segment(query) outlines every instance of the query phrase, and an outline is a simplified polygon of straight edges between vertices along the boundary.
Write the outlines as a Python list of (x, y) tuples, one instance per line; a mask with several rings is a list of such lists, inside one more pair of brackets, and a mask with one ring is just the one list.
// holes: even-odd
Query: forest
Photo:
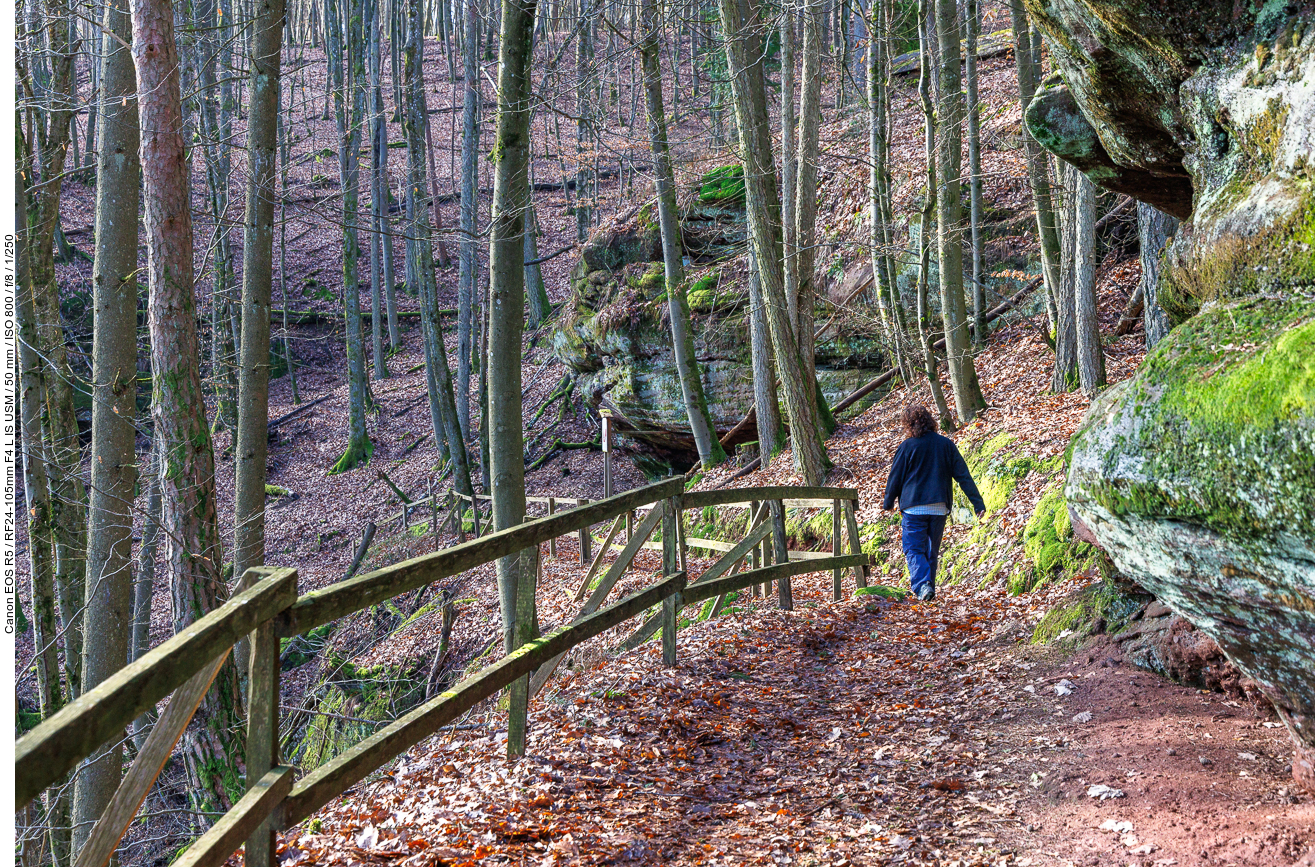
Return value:
[[(14, 560), (15, 856), (21, 867), (543, 864), (1312, 865), (1315, 846), (1315, 6), (1296, 0), (192, 0), (23, 0), (15, 6), (13, 369)], [(900, 512), (881, 507), (907, 406), (923, 405), (962, 455), (986, 508), (955, 487), (931, 598), (913, 580)]]

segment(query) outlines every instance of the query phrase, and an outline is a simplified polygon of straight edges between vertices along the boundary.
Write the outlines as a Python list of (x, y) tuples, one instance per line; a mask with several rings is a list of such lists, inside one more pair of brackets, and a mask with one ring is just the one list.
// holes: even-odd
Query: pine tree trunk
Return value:
[[(789, 319), (797, 334), (800, 326), (799, 313), (799, 290), (800, 268), (797, 232), (796, 201), (799, 182), (799, 162), (797, 150), (798, 125), (796, 115), (796, 41), (795, 26), (797, 13), (791, 0), (783, 0), (779, 32), (780, 44), (781, 81), (780, 113), (782, 162), (781, 219), (782, 223), (783, 277)], [(809, 88), (805, 78), (805, 92)]]
[[(131, 43), (132, 31), (128, 0), (116, 0), (105, 7), (102, 74), (101, 149), (97, 160), (95, 248), (93, 271), (94, 308), (91, 485), (86, 572), (86, 636), (83, 660), (83, 688), (91, 689), (124, 666), (128, 658), (131, 627), (133, 501), (138, 472), (135, 452), (137, 373), (137, 286), (139, 137), (135, 71), (130, 50), (118, 42)], [(73, 850), (78, 853), (120, 782), (123, 747), (116, 741), (92, 755), (77, 776), (74, 794)]]
[(790, 425), (795, 466), (807, 485), (821, 485), (826, 461), (817, 414), (815, 386), (804, 379), (796, 337), (789, 320), (784, 289), (779, 207), (764, 79), (761, 22), (748, 0), (719, 0), (724, 29), (728, 36), (725, 42), (741, 144), (745, 162), (746, 199), (750, 234), (760, 277), (767, 322)]
[(594, 179), (591, 169), (594, 158), (591, 135), (594, 92), (596, 85), (593, 74), (594, 0), (579, 0), (579, 14), (581, 19), (576, 34), (576, 109), (577, 117), (576, 140), (576, 199), (575, 212), (577, 228), (577, 240), (582, 244), (587, 238), (593, 221), (593, 187)]
[(478, 258), (477, 215), (477, 171), (479, 144), (479, 128), (477, 122), (478, 102), (480, 98), (477, 50), (479, 42), (479, 18), (477, 0), (465, 0), (465, 43), (463, 49), (463, 96), (461, 170), (460, 227), (461, 237), (459, 274), (457, 401), (463, 438), (468, 441), (471, 435), (470, 409), (474, 310), (480, 293), (477, 289)]
[(1096, 265), (1095, 256), (1096, 187), (1084, 173), (1071, 168), (1070, 172), (1075, 181), (1074, 272), (1074, 286), (1076, 353), (1080, 387), (1088, 397), (1094, 397), (1106, 384), (1106, 374), (1099, 330), (1095, 278)]
[(349, 392), (349, 412), (346, 450), (332, 468), (333, 473), (345, 472), (369, 461), (373, 448), (366, 425), (367, 387), (360, 309), (359, 269), (360, 247), (357, 222), (359, 217), (359, 153), (364, 112), (365, 59), (362, 9), (348, 0), (327, 0), (326, 22), (328, 51), (331, 61), (331, 83), (339, 143), (339, 165), (342, 194), (342, 222), (344, 325)]
[(1179, 220), (1139, 201), (1137, 206), (1140, 248), (1140, 257), (1142, 270), (1140, 283), (1144, 299), (1143, 316), (1146, 346), (1148, 352), (1168, 334), (1171, 326), (1167, 314), (1158, 303), (1157, 294), (1162, 255), (1169, 238), (1175, 234)]
[[(522, 523), (525, 513), (521, 363), (524, 299), (523, 241), (525, 212), (528, 202), (529, 123), (532, 104), (530, 74), (536, 0), (502, 0), (501, 30), (499, 43), (498, 114), (493, 154), (495, 167), (493, 208), (490, 232), (490, 292), (488, 364), (489, 474), (492, 484), (494, 529), (499, 531)], [(534, 623), (517, 617), (517, 611), (533, 610), (532, 600), (518, 598), (522, 592), (533, 593), (533, 573), (520, 552), (498, 560), (497, 571), (505, 650), (510, 652), (534, 637)], [(525, 703), (529, 677), (513, 688), (507, 750), (509, 758), (523, 755), (526, 747)]]
[(659, 46), (661, 24), (656, 0), (643, 0), (641, 10), (643, 34), (640, 49), (647, 100), (650, 142), (654, 160), (658, 217), (663, 249), (664, 274), (667, 292), (669, 318), (675, 359), (687, 415), (701, 464), (706, 468), (725, 462), (726, 455), (717, 438), (709, 412), (694, 348), (686, 290), (673, 168), (671, 160), (663, 98)]
[(972, 356), (963, 286), (962, 247), (961, 164), (963, 101), (961, 81), (959, 21), (955, 0), (937, 0), (937, 33), (941, 56), (937, 116), (937, 169), (940, 185), (937, 198), (938, 259), (942, 313), (946, 344), (947, 365), (958, 415), (963, 424), (971, 421), (986, 405), (979, 386)]
[[(217, 528), (214, 458), (200, 376), (194, 290), (193, 243), (187, 162), (182, 137), (182, 116), (172, 7), (168, 0), (140, 0), (132, 5), (134, 55), (139, 95), (144, 214), (150, 294), (149, 314), (152, 348), (154, 437), (159, 440), (162, 523), (167, 551), (175, 633), (182, 630), (222, 603), (227, 594), (220, 572), (222, 556)], [(184, 751), (190, 800), (197, 810), (225, 809), (242, 793), (238, 766), (245, 751), (235, 668), (230, 661), (221, 670), (185, 737)]]

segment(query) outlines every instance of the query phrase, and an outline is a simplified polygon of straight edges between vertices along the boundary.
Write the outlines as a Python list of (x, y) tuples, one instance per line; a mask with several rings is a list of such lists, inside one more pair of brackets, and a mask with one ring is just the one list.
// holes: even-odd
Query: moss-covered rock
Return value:
[(700, 180), (697, 195), (699, 200), (706, 204), (727, 204), (744, 202), (746, 193), (743, 168), (739, 163), (715, 169), (705, 174)]

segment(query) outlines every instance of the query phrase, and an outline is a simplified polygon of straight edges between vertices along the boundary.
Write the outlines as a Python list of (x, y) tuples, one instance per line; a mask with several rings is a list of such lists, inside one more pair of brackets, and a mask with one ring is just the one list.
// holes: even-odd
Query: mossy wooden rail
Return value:
[[(628, 620), (661, 607), (624, 645), (636, 645), (662, 629), (664, 664), (675, 665), (678, 612), (684, 606), (776, 581), (781, 606), (791, 608), (790, 577), (831, 569), (837, 599), (843, 570), (853, 569), (857, 585), (864, 586), (869, 557), (861, 553), (854, 511), (858, 492), (840, 488), (765, 487), (685, 494), (683, 479), (674, 478), (538, 519), (299, 595), (295, 568), (249, 569), (232, 598), (27, 733), (16, 744), (16, 805), (21, 809), (104, 744), (120, 736), (129, 721), (168, 697), (170, 702), (78, 856), (74, 867), (105, 867), (228, 653), (239, 640), (251, 638), (246, 761), (247, 792), (179, 859), (182, 867), (217, 867), (244, 843), (250, 867), (274, 867), (276, 832), (300, 822), (372, 772), (500, 690), (535, 674), (533, 690), (541, 688), (563, 655), (578, 644)], [(576, 618), (543, 637), (530, 641), (407, 714), (297, 781), (296, 769), (279, 763), (279, 641), (432, 583), (612, 519), (618, 522), (644, 507), (652, 508), (597, 585), (590, 589), (593, 569), (580, 594), (593, 590)], [(685, 578), (686, 541), (679, 529), (682, 509), (749, 503), (751, 519), (743, 541), (733, 545), (692, 585)], [(787, 505), (832, 507), (833, 552), (802, 561), (788, 558), (783, 514)], [(655, 583), (608, 606), (601, 605), (642, 547), (659, 547), (663, 552), (661, 576)], [(851, 552), (842, 554), (841, 516), (848, 520)], [(661, 543), (647, 542), (661, 524)]]

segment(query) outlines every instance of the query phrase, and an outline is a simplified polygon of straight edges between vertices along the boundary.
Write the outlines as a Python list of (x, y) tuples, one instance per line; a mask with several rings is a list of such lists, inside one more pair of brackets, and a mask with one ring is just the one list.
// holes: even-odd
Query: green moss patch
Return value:
[(908, 591), (897, 588), (877, 584), (855, 590), (855, 595), (859, 597), (876, 597), (898, 601), (903, 601), (909, 596)]
[(1057, 575), (1068, 577), (1091, 567), (1098, 555), (1095, 547), (1074, 538), (1067, 505), (1060, 486), (1056, 485), (1042, 496), (1024, 528), (1023, 535), (1024, 548), (1033, 566), (1031, 574), (1022, 571), (1011, 576), (1008, 588), (1011, 594), (1026, 592)]
[(745, 192), (744, 173), (742, 165), (736, 164), (715, 169), (707, 173), (701, 178), (697, 196), (701, 202), (707, 204), (735, 204), (745, 202)]

